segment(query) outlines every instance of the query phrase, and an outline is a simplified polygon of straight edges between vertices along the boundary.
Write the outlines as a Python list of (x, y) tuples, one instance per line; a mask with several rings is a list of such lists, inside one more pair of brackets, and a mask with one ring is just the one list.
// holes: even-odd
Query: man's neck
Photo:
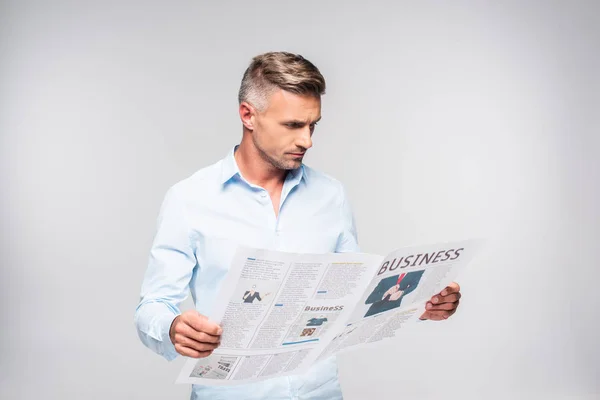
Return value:
[(255, 147), (242, 140), (241, 144), (239, 145), (234, 154), (234, 158), (242, 175), (248, 182), (261, 187), (269, 191), (283, 186), (288, 171), (276, 168), (263, 159), (258, 152)]

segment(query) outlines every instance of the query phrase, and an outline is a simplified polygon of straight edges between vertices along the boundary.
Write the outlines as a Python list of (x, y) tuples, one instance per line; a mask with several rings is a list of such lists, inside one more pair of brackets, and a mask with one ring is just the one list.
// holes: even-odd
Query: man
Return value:
[(424, 271), (414, 271), (390, 276), (382, 279), (367, 298), (364, 304), (372, 304), (366, 313), (365, 317), (396, 308), (400, 306), (403, 298), (414, 290), (418, 284), (422, 276)]
[[(141, 291), (141, 300), (136, 310), (135, 321), (140, 338), (145, 345), (170, 361), (179, 354), (193, 358), (207, 357), (219, 344), (222, 329), (206, 317), (211, 311), (222, 281), (237, 245), (283, 251), (320, 253), (335, 252), (359, 252), (357, 236), (351, 209), (343, 187), (338, 181), (303, 164), (303, 157), (312, 145), (311, 137), (321, 116), (321, 97), (325, 92), (325, 81), (319, 70), (302, 56), (281, 52), (274, 52), (256, 56), (244, 74), (239, 93), (239, 111), (243, 132), (241, 143), (233, 148), (225, 158), (179, 182), (168, 190), (160, 210), (156, 235), (150, 253), (149, 263)], [(259, 383), (222, 387), (193, 386), (191, 399), (342, 399), (335, 359), (331, 358), (314, 365), (305, 375), (273, 378)], [(460, 295), (458, 285), (452, 285), (429, 303), (423, 319), (443, 320), (455, 312)], [(181, 313), (178, 305), (185, 299), (188, 286), (195, 303), (195, 309)]]
[[(257, 285), (253, 285), (251, 289), (245, 292), (243, 296), (244, 303), (253, 303), (254, 300), (262, 301), (262, 299), (260, 295), (260, 293), (255, 291)], [(270, 293), (266, 293), (263, 297), (267, 297)]]

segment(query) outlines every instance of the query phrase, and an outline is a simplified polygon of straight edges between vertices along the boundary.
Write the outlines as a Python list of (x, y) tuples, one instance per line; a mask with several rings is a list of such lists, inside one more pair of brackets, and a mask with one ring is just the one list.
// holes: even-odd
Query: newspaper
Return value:
[(418, 321), (424, 311), (426, 302), (446, 287), (472, 259), (482, 245), (480, 239), (423, 246), (415, 246), (399, 249), (385, 256), (361, 253), (300, 254), (239, 247), (219, 293), (219, 300), (209, 318), (219, 323), (223, 330), (220, 346), (209, 357), (197, 359), (188, 358), (176, 382), (209, 385), (227, 385), (257, 381), (278, 376), (302, 373), (316, 362), (336, 354), (393, 338), (402, 327)]

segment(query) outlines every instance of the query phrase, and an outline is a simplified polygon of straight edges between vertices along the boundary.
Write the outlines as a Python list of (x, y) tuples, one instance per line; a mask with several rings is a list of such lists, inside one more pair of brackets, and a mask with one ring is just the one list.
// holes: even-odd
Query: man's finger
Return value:
[(456, 311), (456, 309), (448, 311), (445, 310), (441, 311), (425, 311), (419, 319), (426, 320), (440, 321), (446, 319), (453, 315)]
[(434, 304), (453, 303), (457, 301), (461, 298), (461, 294), (459, 293), (453, 293), (445, 296), (439, 295), (434, 295), (430, 301)]
[(453, 310), (457, 308), (459, 304), (459, 301), (457, 301), (453, 303), (445, 303), (437, 305), (435, 305), (430, 302), (429, 301), (426, 305), (426, 310), (431, 311), (449, 310)]
[(210, 335), (221, 335), (222, 331), (222, 328), (212, 321), (210, 321), (207, 317), (202, 315), (198, 313), (188, 315), (185, 322), (198, 332), (202, 332), (206, 333)]
[(446, 288), (441, 291), (441, 296), (446, 296), (453, 293), (457, 293), (460, 292), (460, 287), (458, 283), (454, 282), (451, 282)]
[(202, 351), (202, 352), (183, 346), (179, 344), (176, 344), (175, 347), (176, 351), (181, 355), (193, 358), (201, 358), (209, 356), (213, 352), (211, 351)]
[(218, 347), (219, 343), (202, 343), (181, 334), (175, 334), (175, 342), (184, 346), (185, 347), (193, 349), (199, 352), (211, 351)]
[(435, 320), (434, 317), (434, 316), (431, 311), (426, 311), (421, 315), (420, 319), (423, 320)]
[(444, 318), (440, 311), (426, 311), (421, 317), (421, 319), (436, 321), (443, 320), (447, 318)]
[(175, 332), (183, 335), (202, 343), (219, 343), (222, 336), (210, 335), (204, 332), (200, 332), (196, 330), (190, 326), (186, 324), (180, 324), (176, 327)]

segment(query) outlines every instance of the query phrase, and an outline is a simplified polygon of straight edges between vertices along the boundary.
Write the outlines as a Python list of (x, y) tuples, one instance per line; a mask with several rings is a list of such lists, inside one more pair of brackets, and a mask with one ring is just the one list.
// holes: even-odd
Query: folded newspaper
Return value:
[(380, 342), (394, 337), (398, 331), (408, 324), (417, 322), (424, 311), (426, 302), (446, 287), (472, 259), (482, 245), (479, 239), (431, 245), (407, 247), (397, 250), (384, 257), (378, 255), (361, 253), (300, 254), (239, 247), (234, 257), (228, 273), (221, 287), (213, 313), (207, 317), (220, 324), (223, 329), (220, 346), (209, 357), (198, 359), (188, 358), (176, 382), (209, 385), (227, 385), (257, 381), (278, 376), (302, 373), (316, 362), (363, 345)]

